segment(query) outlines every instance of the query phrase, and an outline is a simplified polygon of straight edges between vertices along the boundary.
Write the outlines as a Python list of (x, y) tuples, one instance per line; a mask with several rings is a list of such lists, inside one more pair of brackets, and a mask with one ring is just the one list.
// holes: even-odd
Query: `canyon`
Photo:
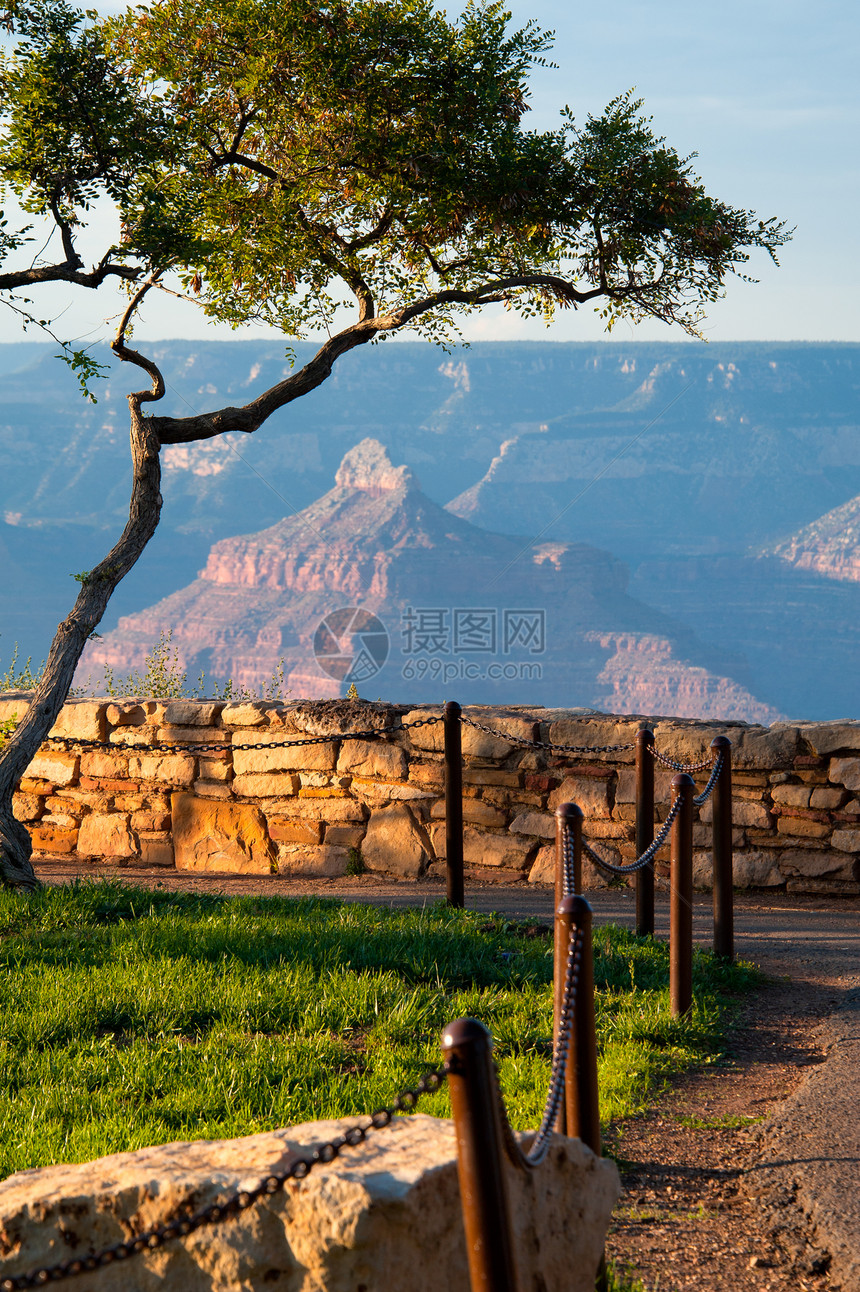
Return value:
[[(395, 470), (407, 466), (433, 504), (482, 533), (513, 536), (550, 550), (601, 552), (607, 598), (626, 597), (626, 618), (599, 614), (577, 642), (583, 656), (591, 651), (592, 702), (610, 708), (671, 709), (697, 695), (704, 704), (720, 677), (734, 696), (749, 696), (748, 719), (777, 714), (833, 720), (857, 712), (856, 625), (860, 616), (856, 520), (860, 487), (860, 346), (845, 344), (484, 343), (446, 355), (422, 344), (396, 342), (345, 357), (318, 391), (281, 412), (259, 432), (164, 450), (163, 525), (115, 597), (101, 632), (194, 584), (220, 542), (278, 527), (325, 497), (346, 454), (366, 437), (382, 443)], [(84, 404), (50, 347), (26, 344), (0, 346), (0, 450), (3, 454), (0, 613), (0, 669), (7, 666), (14, 641), (38, 660), (74, 597), (73, 575), (94, 565), (119, 531), (127, 504), (127, 373), (103, 348), (93, 354), (110, 366), (96, 405)], [(290, 370), (292, 359), (276, 341), (209, 343), (174, 340), (147, 346), (166, 373), (165, 412), (195, 411), (243, 401)], [(512, 692), (508, 677), (488, 700), (531, 699)], [(552, 703), (582, 702), (585, 695), (560, 688)], [(623, 595), (613, 582), (627, 566), (630, 580)], [(304, 363), (312, 347), (297, 344), (294, 363)], [(631, 603), (650, 608), (648, 622), (636, 617)], [(239, 626), (239, 636), (257, 642), (250, 626)]]

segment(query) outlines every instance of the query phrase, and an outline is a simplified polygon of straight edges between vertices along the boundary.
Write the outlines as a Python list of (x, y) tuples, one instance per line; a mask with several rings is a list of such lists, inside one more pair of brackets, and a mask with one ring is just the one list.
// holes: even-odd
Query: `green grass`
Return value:
[[(103, 881), (21, 895), (0, 892), (0, 1091), (0, 1178), (26, 1167), (74, 1161), (175, 1139), (231, 1137), (308, 1120), (363, 1113), (380, 1106), (440, 1061), (439, 1036), (446, 1022), (464, 1015), (478, 1016), (494, 1033), (502, 1087), (515, 1126), (536, 1126), (546, 1093), (551, 1035), (551, 947), (548, 939), (523, 926), (444, 908), (398, 912), (325, 900), (227, 898), (144, 890)], [(715, 1060), (731, 996), (757, 980), (750, 967), (729, 967), (703, 954), (694, 961), (696, 1006), (685, 1021), (669, 1018), (667, 949), (617, 928), (603, 927), (595, 938), (602, 1116), (613, 1119), (640, 1110), (653, 1086), (674, 1070)], [(421, 1100), (422, 1111), (448, 1115), (445, 1091)]]

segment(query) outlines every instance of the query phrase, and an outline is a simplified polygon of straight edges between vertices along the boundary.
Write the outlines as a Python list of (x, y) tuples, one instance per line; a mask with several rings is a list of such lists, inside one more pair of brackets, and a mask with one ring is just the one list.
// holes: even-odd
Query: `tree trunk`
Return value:
[(119, 540), (98, 566), (85, 576), (76, 603), (67, 618), (59, 626), (51, 645), (44, 671), (27, 712), (0, 754), (0, 882), (11, 888), (35, 889), (41, 885), (31, 865), (32, 844), (28, 831), (12, 815), (12, 797), (16, 786), (54, 724), (65, 701), (86, 642), (102, 618), (113, 591), (137, 561), (157, 527), (161, 510), (159, 441), (150, 420), (141, 414), (141, 400), (160, 396), (141, 392), (128, 396), (131, 413), (130, 437), (133, 467), (133, 480), (128, 521)]

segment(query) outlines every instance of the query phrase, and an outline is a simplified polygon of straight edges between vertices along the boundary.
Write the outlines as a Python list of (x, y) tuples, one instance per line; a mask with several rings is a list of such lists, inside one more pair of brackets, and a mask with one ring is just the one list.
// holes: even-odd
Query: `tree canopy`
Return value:
[[(0, 288), (22, 287), (54, 276), (92, 287), (109, 276), (141, 282), (150, 272), (175, 273), (208, 314), (235, 325), (264, 320), (293, 338), (334, 320), (336, 307), (347, 303), (374, 336), (406, 326), (446, 340), (456, 334), (456, 316), (495, 300), (528, 314), (600, 300), (607, 319), (652, 315), (694, 331), (703, 311), (757, 247), (773, 255), (786, 236), (783, 226), (710, 198), (685, 159), (659, 139), (630, 93), (579, 125), (566, 107), (555, 131), (525, 129), (529, 72), (544, 61), (551, 38), (532, 23), (514, 32), (500, 3), (471, 4), (452, 22), (425, 0), (163, 0), (110, 19), (77, 12), (64, 0), (21, 1), (7, 11), (20, 41), (0, 72), (4, 109), (0, 180), (30, 213), (52, 217), (62, 237), (64, 260), (0, 273)], [(79, 262), (75, 238), (101, 194), (116, 204), (122, 235), (87, 272)], [(21, 250), (28, 233), (5, 226), (0, 251)]]
[[(528, 129), (529, 75), (545, 61), (552, 38), (533, 23), (514, 31), (502, 4), (477, 0), (451, 21), (428, 0), (155, 0), (115, 17), (77, 9), (66, 0), (0, 0), (0, 22), (11, 36), (0, 62), (0, 199), (13, 207), (0, 217), (0, 301), (27, 322), (50, 328), (34, 304), (40, 288), (55, 282), (83, 292), (117, 284), (127, 295), (112, 347), (119, 358), (145, 370), (149, 385), (129, 394), (133, 482), (128, 523), (110, 552), (84, 580), (74, 608), (58, 629), (33, 705), (0, 755), (0, 877), (11, 883), (32, 884), (27, 832), (11, 815), (11, 792), (60, 710), (86, 639), (100, 621), (114, 588), (134, 564), (157, 526), (161, 506), (159, 453), (163, 445), (204, 439), (230, 430), (254, 431), (274, 412), (320, 384), (347, 350), (408, 328), (444, 344), (456, 339), (462, 316), (493, 302), (550, 321), (557, 308), (598, 307), (608, 328), (619, 318), (656, 317), (695, 334), (705, 308), (758, 249), (774, 257), (789, 235), (783, 225), (709, 197), (691, 165), (658, 136), (631, 93), (580, 123), (566, 107), (555, 130)], [(271, 324), (287, 338), (326, 334), (312, 360), (245, 404), (180, 418), (145, 411), (165, 394), (159, 367), (128, 339), (140, 302), (155, 289), (177, 292), (218, 321)], [(70, 341), (64, 353), (86, 388), (98, 366)], [(90, 242), (101, 233), (106, 205), (116, 224), (92, 258)]]

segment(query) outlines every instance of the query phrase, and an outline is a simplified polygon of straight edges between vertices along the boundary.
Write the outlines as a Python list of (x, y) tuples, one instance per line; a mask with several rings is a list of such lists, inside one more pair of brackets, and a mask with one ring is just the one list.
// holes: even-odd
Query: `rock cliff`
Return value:
[[(680, 715), (772, 720), (778, 714), (722, 672), (719, 654), (707, 651), (679, 625), (627, 595), (627, 567), (608, 553), (581, 543), (543, 542), (485, 531), (441, 508), (422, 492), (412, 469), (394, 465), (380, 442), (367, 438), (344, 456), (333, 488), (310, 507), (261, 531), (216, 542), (197, 580), (143, 612), (121, 619), (117, 629), (89, 648), (81, 673), (99, 675), (99, 664), (122, 670), (139, 666), (161, 631), (170, 628), (184, 667), (193, 678), (199, 670), (252, 688), (266, 682), (283, 658), (291, 696), (332, 696), (343, 693), (351, 682), (395, 700), (425, 701), (451, 693), (477, 703), (514, 697), (518, 702), (583, 704), (627, 702), (640, 711), (657, 706)], [(648, 659), (659, 661), (659, 680), (649, 692)], [(625, 687), (619, 673), (634, 656), (638, 664)]]

